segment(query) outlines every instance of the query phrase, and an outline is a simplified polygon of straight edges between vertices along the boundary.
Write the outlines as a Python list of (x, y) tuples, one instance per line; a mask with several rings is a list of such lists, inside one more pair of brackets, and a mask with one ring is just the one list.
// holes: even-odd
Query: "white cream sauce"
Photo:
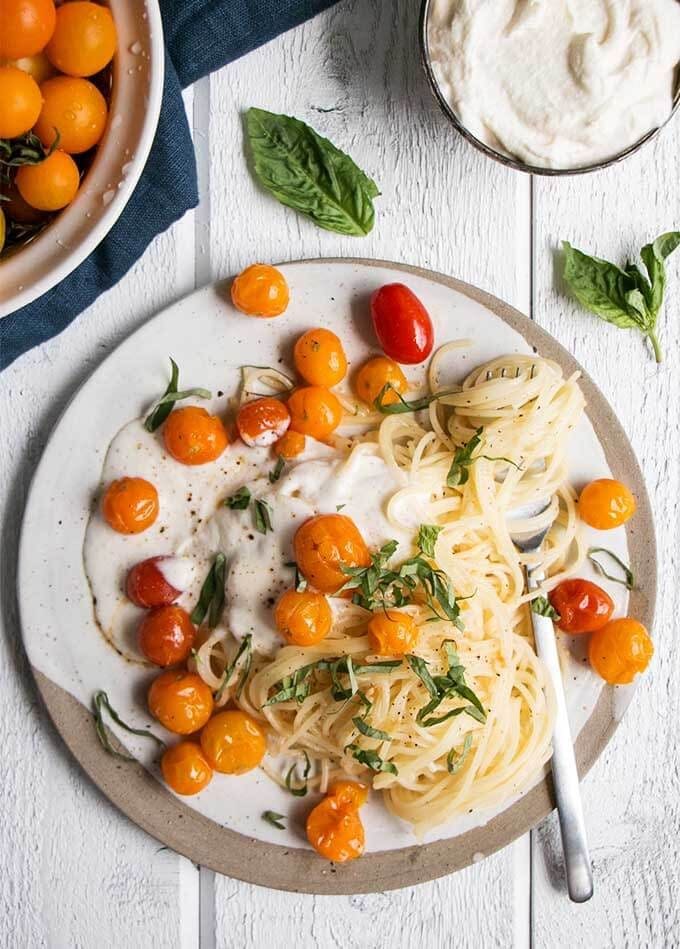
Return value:
[(575, 168), (610, 158), (632, 145), (667, 119), (672, 109), (675, 71), (680, 61), (680, 2), (674, 0), (453, 0), (433, 0), (428, 27), (428, 39), (434, 72), (444, 95), (465, 127), (479, 140), (526, 163), (549, 168)]

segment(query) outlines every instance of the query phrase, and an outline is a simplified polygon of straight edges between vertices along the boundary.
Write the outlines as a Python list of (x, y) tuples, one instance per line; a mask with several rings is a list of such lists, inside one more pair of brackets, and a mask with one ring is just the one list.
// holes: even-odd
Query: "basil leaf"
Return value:
[(455, 749), (451, 749), (447, 757), (447, 771), (452, 775), (458, 772), (464, 763), (468, 755), (472, 745), (472, 736), (469, 732), (465, 738), (463, 748), (460, 754), (456, 754)]
[(208, 616), (208, 624), (211, 628), (215, 628), (218, 624), (221, 617), (224, 605), (225, 597), (226, 559), (223, 554), (218, 553), (215, 559), (214, 568), (214, 575), (215, 587), (212, 600), (210, 604)]
[(443, 527), (437, 525), (421, 524), (419, 530), (417, 544), (424, 555), (434, 557), (434, 549), (437, 538), (443, 529)]
[(357, 729), (364, 735), (377, 740), (386, 741), (391, 741), (392, 739), (390, 735), (383, 730), (377, 729), (368, 724), (365, 720), (359, 717), (352, 718), (352, 720)]
[(546, 597), (539, 596), (533, 599), (530, 604), (532, 612), (549, 618), (555, 621), (560, 621), (560, 614), (554, 609)]
[[(194, 625), (200, 626), (210, 609), (209, 625), (213, 627), (217, 625), (224, 601), (225, 558), (223, 553), (218, 553), (205, 579), (200, 592), (198, 601), (189, 617)], [(219, 604), (213, 608), (213, 602), (217, 598)]]
[(98, 689), (93, 695), (93, 706), (95, 721), (95, 729), (100, 742), (106, 751), (114, 757), (127, 761), (136, 761), (134, 757), (117, 751), (113, 747), (106, 732), (104, 721), (104, 712), (105, 710), (113, 721), (129, 733), (153, 740), (161, 749), (165, 750), (166, 746), (164, 742), (151, 732), (145, 729), (133, 728), (123, 721), (111, 705), (106, 692)]
[(249, 506), (251, 498), (251, 492), (246, 486), (242, 486), (233, 496), (228, 498), (223, 502), (225, 506), (233, 510), (245, 510)]
[(271, 517), (271, 507), (267, 502), (261, 499), (257, 499), (254, 503), (254, 521), (256, 530), (260, 533), (265, 534), (269, 531), (273, 531), (273, 527)]
[[(393, 414), (402, 414), (419, 411), (425, 409), (434, 401), (446, 396), (458, 393), (460, 389), (445, 390), (439, 391), (434, 394), (410, 401), (405, 400), (397, 390), (393, 387), (391, 383), (386, 383), (382, 388), (373, 403), (374, 407), (382, 414), (390, 415)], [(384, 400), (386, 394), (392, 392), (398, 397), (396, 402), (385, 403)]]
[(345, 750), (350, 751), (355, 759), (375, 772), (387, 772), (396, 775), (398, 774), (398, 769), (392, 762), (383, 760), (374, 750), (361, 749), (357, 745), (351, 744)]
[(629, 313), (625, 298), (627, 282), (627, 274), (618, 267), (606, 261), (585, 254), (563, 241), (565, 253), (564, 279), (580, 303), (592, 312), (609, 322), (621, 328), (633, 328), (639, 325), (638, 320)]
[[(606, 548), (598, 547), (591, 547), (587, 553), (588, 558), (599, 573), (611, 581), (624, 585), (629, 590), (634, 589), (635, 583), (635, 578), (631, 568), (627, 565), (615, 554)], [(605, 554), (613, 560), (623, 572), (625, 578), (618, 577), (607, 572), (603, 565), (596, 559), (595, 554)]]
[(248, 634), (242, 642), (231, 664), (225, 669), (222, 680), (218, 689), (214, 696), (215, 701), (219, 700), (230, 681), (236, 667), (244, 652), (246, 656), (239, 678), (239, 682), (236, 695), (239, 697), (248, 675), (252, 661), (252, 634)]
[(292, 777), (298, 764), (293, 764), (286, 775), (285, 782), (286, 787), (293, 796), (302, 797), (306, 795), (308, 790), (308, 778), (311, 768), (311, 763), (307, 752), (303, 751), (305, 762), (305, 767), (302, 778), (304, 783), (298, 787), (292, 786)]
[(680, 232), (669, 232), (657, 238), (654, 242), (643, 247), (640, 254), (648, 273), (651, 286), (651, 292), (649, 308), (655, 318), (658, 314), (662, 306), (666, 283), (666, 277), (664, 261), (680, 244)]
[(285, 815), (279, 814), (272, 811), (268, 810), (262, 813), (262, 819), (266, 821), (278, 829), (285, 829), (285, 825), (280, 822), (285, 819)]
[(282, 473), (285, 466), (285, 460), (279, 455), (275, 468), (269, 472), (268, 476), (270, 483), (276, 483), (280, 478)]
[(147, 431), (154, 432), (168, 417), (177, 401), (192, 397), (207, 399), (212, 398), (212, 393), (204, 388), (194, 388), (178, 392), (179, 370), (175, 362), (171, 357), (171, 379), (163, 395), (156, 403), (150, 414), (145, 419), (144, 426)]
[(250, 107), (245, 116), (246, 129), (253, 169), (259, 182), (283, 204), (306, 215), (322, 228), (341, 234), (360, 236), (368, 234), (373, 229), (375, 212), (372, 199), (380, 194), (376, 184), (354, 162), (351, 158), (299, 119)]
[(439, 698), (439, 691), (429, 671), (425, 660), (412, 654), (407, 654), (406, 658), (411, 668), (420, 679), (432, 698)]

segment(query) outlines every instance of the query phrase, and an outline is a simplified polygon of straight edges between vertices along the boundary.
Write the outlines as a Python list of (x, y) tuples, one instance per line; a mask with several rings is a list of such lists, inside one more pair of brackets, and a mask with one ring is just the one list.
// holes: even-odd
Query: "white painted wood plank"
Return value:
[(680, 942), (680, 860), (677, 853), (680, 830), (680, 786), (677, 763), (680, 753), (678, 732), (680, 656), (677, 646), (677, 618), (680, 607), (679, 569), (680, 497), (680, 320), (680, 258), (670, 259), (666, 305), (661, 320), (666, 362), (658, 369), (636, 333), (608, 326), (572, 304), (561, 292), (554, 252), (560, 240), (566, 239), (581, 249), (621, 263), (660, 233), (680, 227), (680, 187), (676, 162), (680, 144), (680, 122), (677, 118), (655, 144), (622, 166), (589, 177), (535, 182), (536, 241), (536, 318), (565, 345), (594, 377), (620, 416), (644, 469), (656, 517), (661, 582), (655, 630), (656, 657), (615, 737), (582, 786), (594, 866), (595, 896), (587, 905), (570, 905), (563, 883), (557, 822), (553, 818), (536, 836), (534, 855), (534, 934), (536, 946), (677, 946)]
[[(209, 141), (211, 196), (210, 247), (213, 278), (228, 276), (255, 260), (282, 260), (322, 256), (378, 257), (427, 266), (468, 280), (528, 309), (530, 280), (529, 182), (483, 159), (454, 134), (432, 100), (420, 66), (416, 30), (417, 4), (404, 0), (392, 4), (358, 1), (341, 5), (216, 74), (211, 80)], [(510, 946), (516, 934), (522, 947), (528, 945), (527, 841), (457, 875), (437, 882), (382, 895), (335, 898), (276, 893), (218, 877), (215, 882), (216, 945), (220, 947), (289, 945), (291, 931), (302, 946), (452, 945), (461, 946)], [(375, 229), (368, 238), (345, 238), (325, 232), (277, 203), (254, 184), (246, 169), (243, 153), (242, 112), (252, 105), (301, 117), (345, 150), (376, 180), (381, 190)], [(522, 915), (516, 931), (512, 930), (516, 898)], [(519, 890), (513, 893), (513, 879), (517, 866)]]

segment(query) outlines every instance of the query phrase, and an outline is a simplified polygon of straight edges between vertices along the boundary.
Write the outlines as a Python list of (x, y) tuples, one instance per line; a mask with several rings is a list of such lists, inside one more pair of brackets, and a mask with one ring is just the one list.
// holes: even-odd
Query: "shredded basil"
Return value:
[(194, 388), (178, 392), (179, 370), (175, 362), (171, 357), (171, 376), (170, 381), (162, 397), (158, 400), (150, 413), (145, 420), (144, 427), (149, 432), (155, 432), (169, 415), (177, 401), (192, 397), (207, 399), (212, 398), (212, 393), (204, 388)]
[(201, 625), (208, 614), (208, 625), (213, 629), (219, 622), (224, 604), (225, 592), (226, 557), (222, 553), (218, 552), (202, 586), (197, 603), (190, 617), (192, 622), (196, 625)]
[(306, 751), (303, 751), (305, 762), (305, 768), (302, 776), (303, 784), (298, 787), (294, 787), (292, 783), (292, 778), (298, 764), (293, 764), (289, 770), (285, 778), (286, 787), (293, 796), (302, 797), (306, 795), (308, 790), (308, 779), (311, 768), (311, 762)]
[[(355, 666), (350, 656), (331, 659), (323, 659), (301, 667), (291, 676), (287, 677), (274, 685), (275, 691), (264, 704), (265, 707), (293, 700), (301, 704), (310, 693), (312, 674), (319, 672), (327, 672), (331, 679), (331, 694), (336, 701), (342, 701), (357, 696), (363, 704), (370, 708), (371, 703), (359, 688), (355, 677), (362, 675), (388, 674), (401, 665), (401, 660), (392, 660)], [(349, 681), (347, 686), (343, 685), (340, 676), (347, 675)]]
[(384, 731), (373, 727), (366, 722), (362, 717), (354, 717), (352, 720), (357, 729), (365, 736), (382, 741), (391, 741), (392, 739), (390, 735)]
[(398, 769), (392, 762), (383, 760), (374, 750), (360, 748), (355, 744), (351, 744), (346, 747), (345, 752), (349, 751), (355, 759), (375, 772), (387, 772), (396, 775), (398, 774)]
[[(388, 382), (383, 387), (374, 401), (374, 406), (380, 413), (388, 415), (395, 414), (402, 414), (419, 411), (428, 407), (432, 402), (449, 395), (456, 394), (461, 389), (443, 390), (431, 395), (422, 397), (418, 399), (409, 401), (405, 400), (392, 384)], [(383, 400), (388, 393), (394, 393), (397, 397), (397, 401), (387, 403)]]
[(166, 747), (164, 742), (151, 732), (145, 729), (138, 729), (130, 726), (123, 721), (111, 705), (106, 692), (98, 689), (93, 695), (93, 707), (95, 722), (95, 729), (100, 742), (106, 751), (114, 757), (127, 761), (136, 761), (135, 757), (119, 752), (113, 748), (108, 737), (104, 721), (105, 710), (114, 722), (129, 733), (152, 740), (164, 751)]
[(447, 757), (447, 771), (452, 775), (458, 772), (463, 765), (468, 755), (472, 745), (472, 736), (469, 732), (465, 738), (462, 750), (460, 754), (456, 754), (455, 749), (451, 749)]
[(236, 698), (240, 697), (242, 691), (248, 676), (252, 662), (252, 635), (248, 634), (243, 640), (231, 664), (225, 669), (221, 683), (214, 697), (217, 702), (222, 696), (224, 691), (228, 685), (237, 666), (242, 657), (245, 656), (239, 676), (236, 692)]
[(265, 534), (269, 531), (273, 531), (271, 515), (271, 506), (264, 500), (258, 499), (254, 501), (254, 521), (256, 530), (260, 533)]
[(234, 510), (244, 510), (248, 508), (251, 500), (251, 493), (247, 486), (243, 486), (231, 497), (225, 499), (224, 504), (227, 507)]
[(536, 614), (544, 616), (551, 619), (557, 623), (560, 619), (560, 615), (554, 608), (546, 597), (538, 596), (531, 600), (531, 610)]
[(508, 458), (483, 455), (474, 456), (474, 453), (481, 443), (481, 437), (484, 427), (479, 427), (467, 443), (455, 450), (452, 462), (448, 472), (446, 482), (448, 487), (463, 486), (469, 479), (469, 467), (480, 458), (490, 461), (502, 461), (520, 470), (520, 466)]
[(285, 460), (279, 455), (275, 468), (269, 472), (268, 476), (270, 483), (276, 483), (280, 478), (285, 466)]
[[(635, 578), (631, 568), (609, 549), (600, 547), (591, 547), (588, 552), (588, 558), (600, 574), (612, 581), (623, 585), (629, 590), (633, 590), (635, 585)], [(605, 554), (611, 558), (623, 572), (624, 578), (618, 577), (606, 571), (603, 565), (595, 557), (596, 554)]]
[[(486, 712), (476, 693), (465, 683), (465, 669), (460, 663), (454, 641), (446, 640), (442, 645), (447, 656), (448, 670), (445, 675), (431, 676), (426, 660), (412, 654), (406, 656), (409, 665), (420, 679), (431, 697), (429, 702), (418, 711), (415, 721), (424, 727), (431, 727), (464, 713), (483, 724), (486, 720)], [(445, 699), (460, 698), (466, 700), (469, 704), (449, 710), (441, 716), (431, 717), (433, 713)]]
[(421, 524), (419, 530), (417, 544), (423, 554), (430, 557), (434, 557), (434, 550), (437, 539), (443, 528), (437, 525)]
[(285, 815), (268, 810), (262, 813), (262, 819), (264, 820), (278, 829), (284, 830), (285, 826), (280, 822), (285, 819)]

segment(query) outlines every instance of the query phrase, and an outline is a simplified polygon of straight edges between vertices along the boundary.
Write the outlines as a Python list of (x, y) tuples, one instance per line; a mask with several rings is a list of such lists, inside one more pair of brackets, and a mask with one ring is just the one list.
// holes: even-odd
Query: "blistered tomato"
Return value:
[(614, 608), (614, 603), (607, 593), (597, 585), (587, 580), (575, 578), (562, 581), (549, 595), (550, 603), (560, 616), (557, 624), (560, 629), (573, 634), (591, 632), (604, 626), (609, 620)]
[(606, 530), (620, 526), (632, 517), (636, 509), (636, 501), (629, 489), (621, 482), (611, 479), (597, 479), (586, 486), (581, 493), (578, 503), (578, 511), (581, 518), (590, 526), (600, 530)]
[(307, 331), (297, 341), (294, 348), (294, 361), (296, 369), (305, 381), (313, 385), (330, 387), (340, 382), (345, 376), (347, 369), (347, 361), (342, 344), (337, 335), (326, 329), (318, 328)]
[(237, 413), (236, 424), (240, 436), (246, 445), (253, 447), (263, 447), (271, 445), (284, 435), (290, 424), (290, 413), (286, 405), (278, 399), (271, 397), (264, 397), (243, 404)]
[(192, 466), (205, 464), (215, 460), (221, 455), (228, 445), (228, 437), (224, 426), (219, 417), (210, 414), (203, 408), (194, 405), (176, 409), (168, 416), (163, 428), (163, 436), (166, 449), (171, 456), (180, 463)]
[(407, 380), (399, 365), (393, 360), (383, 356), (372, 358), (362, 365), (357, 374), (354, 386), (357, 396), (368, 404), (372, 406), (386, 385), (392, 387), (384, 393), (381, 400), (384, 405), (394, 404), (398, 399), (397, 393), (401, 394), (405, 393), (408, 387)]
[(196, 630), (188, 614), (180, 607), (173, 604), (154, 608), (142, 619), (138, 631), (138, 644), (141, 652), (150, 662), (163, 667), (179, 664), (188, 658), (196, 635)]
[(274, 450), (277, 455), (285, 460), (290, 460), (303, 452), (305, 448), (306, 440), (304, 435), (298, 432), (289, 430), (274, 444)]
[(112, 59), (115, 53), (117, 40), (115, 24), (109, 9), (104, 5), (83, 0), (74, 0), (61, 4), (57, 9), (55, 30), (45, 52), (50, 61), (60, 72), (77, 77), (87, 77), (101, 71)]
[(648, 666), (654, 651), (653, 644), (645, 627), (637, 621), (629, 618), (621, 618), (612, 621), (591, 635), (589, 643), (589, 660), (592, 667), (604, 680), (613, 685), (621, 685), (630, 683), (638, 673), (643, 672)]
[(231, 289), (231, 298), (235, 307), (246, 314), (261, 317), (274, 317), (283, 313), (287, 308), (289, 301), (289, 291), (287, 283), (282, 273), (272, 266), (261, 264), (254, 264), (245, 269), (234, 279)]
[(234, 709), (218, 713), (210, 720), (201, 733), (201, 746), (208, 760), (214, 769), (222, 773), (241, 774), (251, 770), (259, 765), (266, 751), (265, 735), (259, 723), (243, 711)]
[(290, 428), (298, 433), (309, 436), (321, 441), (325, 440), (332, 434), (342, 421), (343, 409), (337, 397), (329, 390), (321, 386), (309, 386), (296, 389), (288, 399), (288, 407), (291, 417)]
[(313, 848), (322, 856), (331, 861), (340, 863), (355, 859), (363, 853), (365, 846), (365, 835), (363, 826), (356, 807), (351, 804), (342, 803), (337, 797), (332, 795), (325, 798), (311, 810), (307, 818), (306, 829), (308, 839)]
[(56, 12), (53, 0), (3, 0), (0, 4), (0, 57), (11, 59), (33, 56), (43, 50), (53, 34), (56, 21)]
[(318, 515), (307, 520), (298, 529), (294, 537), (294, 548), (295, 558), (299, 569), (311, 585), (323, 593), (335, 593), (348, 579), (340, 567), (365, 567), (371, 565), (370, 553), (357, 527), (349, 517), (339, 514), (330, 515)]
[(403, 284), (395, 283), (383, 286), (374, 293), (371, 302), (371, 313), (376, 334), (386, 355), (397, 362), (405, 364), (415, 364), (423, 362), (432, 352), (434, 341), (434, 331), (428, 312), (415, 294)]
[(106, 521), (115, 531), (125, 534), (141, 533), (153, 524), (157, 517), (159, 510), (158, 494), (154, 486), (144, 479), (135, 477), (126, 477), (111, 482), (104, 495), (102, 502), (102, 512)]
[(35, 133), (46, 147), (51, 146), (57, 137), (59, 149), (70, 154), (80, 154), (92, 148), (100, 141), (105, 129), (108, 111), (105, 98), (93, 83), (85, 79), (62, 76), (57, 76), (42, 83), (41, 92), (44, 100), (40, 114), (34, 128)]
[(13, 138), (22, 135), (31, 129), (37, 120), (42, 106), (42, 98), (40, 90), (34, 79), (27, 73), (13, 66), (0, 66), (0, 138)]
[(180, 595), (181, 591), (177, 589), (168, 582), (163, 572), (163, 563), (170, 561), (169, 557), (157, 556), (141, 561), (131, 568), (126, 579), (126, 596), (136, 605), (146, 609), (172, 604)]
[(185, 735), (191, 734), (201, 729), (209, 719), (213, 709), (213, 698), (211, 690), (198, 675), (181, 670), (168, 670), (159, 675), (151, 684), (148, 694), (148, 705), (150, 713), (168, 730), (175, 733)]
[(191, 741), (182, 741), (166, 750), (161, 759), (161, 770), (165, 781), (172, 790), (181, 795), (193, 795), (204, 789), (211, 782), (213, 771), (198, 743)]
[(412, 651), (418, 641), (418, 629), (413, 618), (409, 614), (393, 609), (383, 612), (376, 612), (368, 623), (368, 637), (371, 648), (375, 653), (382, 655), (403, 655)]
[(329, 633), (332, 623), (332, 613), (326, 597), (318, 592), (287, 590), (280, 598), (275, 607), (274, 616), (276, 627), (287, 643), (302, 646), (310, 646), (322, 641)]

